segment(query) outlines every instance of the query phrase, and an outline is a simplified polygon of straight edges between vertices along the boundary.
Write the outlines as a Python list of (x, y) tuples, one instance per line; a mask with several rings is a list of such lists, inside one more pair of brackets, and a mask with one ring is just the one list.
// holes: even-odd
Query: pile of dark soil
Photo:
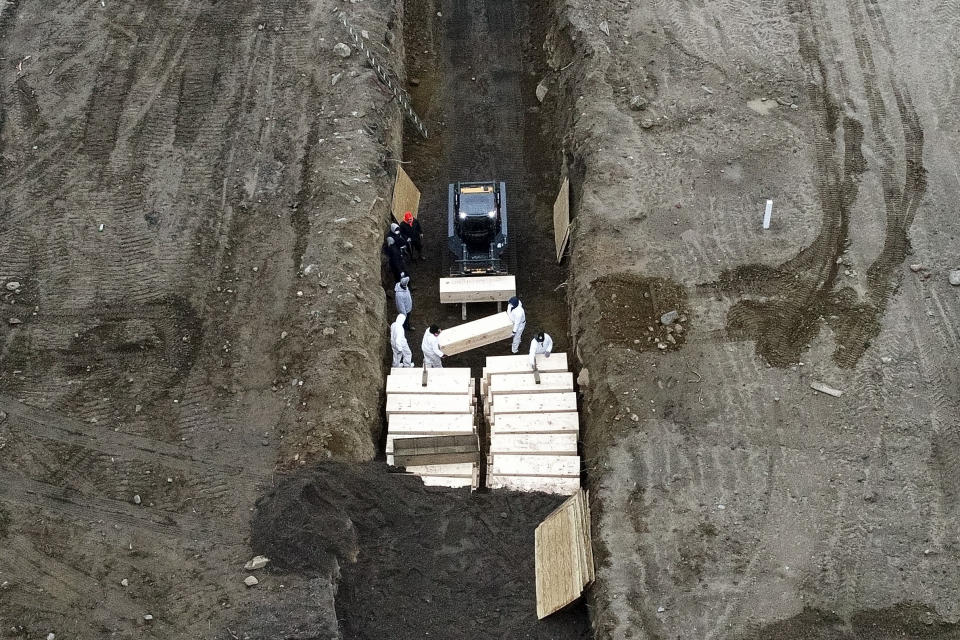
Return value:
[(534, 535), (536, 527), (563, 499), (542, 494), (484, 493), (424, 487), (416, 477), (389, 473), (382, 463), (353, 464), (327, 463), (291, 476), (259, 501), (253, 522), (252, 543), (254, 550), (270, 557), (272, 570), (310, 575), (334, 575), (339, 565), (340, 583), (335, 605), (344, 639), (425, 638), (547, 638), (561, 640), (589, 637), (589, 625), (582, 605), (538, 622), (535, 612)]

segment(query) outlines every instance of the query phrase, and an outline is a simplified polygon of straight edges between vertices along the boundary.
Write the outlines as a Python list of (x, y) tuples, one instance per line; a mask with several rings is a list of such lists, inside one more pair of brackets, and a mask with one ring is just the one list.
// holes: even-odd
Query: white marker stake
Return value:
[(771, 220), (773, 202), (770, 198), (766, 202), (766, 206), (764, 214), (762, 223), (763, 229), (769, 229)]

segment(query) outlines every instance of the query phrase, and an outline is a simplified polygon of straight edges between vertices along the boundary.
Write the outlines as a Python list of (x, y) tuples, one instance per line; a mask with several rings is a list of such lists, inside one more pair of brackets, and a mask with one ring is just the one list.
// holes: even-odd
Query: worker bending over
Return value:
[(513, 354), (517, 354), (521, 343), (522, 333), (524, 329), (526, 320), (523, 305), (517, 297), (511, 297), (508, 302), (508, 307), (507, 312), (508, 316), (513, 323), (513, 338), (511, 350)]
[(551, 354), (553, 346), (553, 341), (550, 335), (540, 330), (535, 336), (530, 345), (529, 356), (529, 363), (532, 369), (536, 369), (536, 356), (541, 353), (548, 359)]
[(406, 338), (403, 325), (406, 321), (406, 316), (402, 313), (397, 316), (395, 321), (391, 326), (390, 335), (391, 345), (393, 354), (392, 367), (406, 368), (414, 366), (413, 362), (412, 353)]
[(423, 354), (425, 368), (443, 368), (442, 360), (445, 356), (439, 346), (438, 336), (440, 335), (441, 331), (440, 327), (436, 325), (431, 325), (425, 332), (421, 345)]

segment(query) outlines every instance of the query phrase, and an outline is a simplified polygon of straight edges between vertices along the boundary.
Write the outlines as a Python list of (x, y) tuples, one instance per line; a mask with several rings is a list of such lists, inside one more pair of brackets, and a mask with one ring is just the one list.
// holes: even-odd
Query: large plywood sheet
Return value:
[(491, 412), (497, 416), (512, 413), (570, 412), (575, 412), (577, 408), (576, 392), (549, 392), (547, 393), (523, 393), (499, 395), (494, 395)]
[(538, 383), (533, 373), (500, 374), (494, 374), (490, 376), (488, 391), (489, 395), (519, 393), (568, 392), (573, 392), (573, 374), (569, 372), (555, 372), (551, 373), (540, 373)]
[(406, 433), (423, 433), (433, 435), (440, 435), (448, 433), (458, 433), (469, 432), (474, 428), (475, 418), (471, 413), (451, 414), (435, 414), (413, 413), (411, 414), (393, 414), (388, 417), (388, 434), (400, 435)]
[(511, 337), (513, 324), (506, 312), (502, 312), (443, 330), (439, 337), (440, 349), (447, 355), (452, 355), (506, 339)]
[(585, 587), (594, 580), (589, 504), (587, 494), (580, 489), (540, 524), (535, 531), (535, 550), (537, 614), (540, 619), (562, 609), (579, 598)]
[(430, 394), (388, 394), (386, 404), (386, 413), (390, 416), (394, 414), (471, 414), (471, 398), (468, 394), (458, 395)]
[(465, 277), (441, 278), (439, 282), (440, 302), (444, 304), (453, 303), (498, 302), (505, 302), (516, 295), (516, 280), (514, 275), (506, 276), (487, 276)]
[(558, 264), (561, 260), (569, 238), (570, 219), (569, 210), (569, 180), (565, 178), (561, 186), (560, 191), (555, 202), (553, 212), (555, 243)]
[(508, 414), (497, 416), (496, 421), (490, 428), (492, 434), (503, 433), (563, 433), (570, 432), (577, 433), (579, 429), (579, 415), (575, 412), (563, 412), (557, 413), (546, 412), (542, 413), (530, 413)]
[(391, 208), (393, 216), (398, 223), (403, 220), (404, 215), (406, 211), (410, 211), (414, 217), (418, 217), (418, 210), (421, 194), (409, 177), (400, 165), (398, 164)]

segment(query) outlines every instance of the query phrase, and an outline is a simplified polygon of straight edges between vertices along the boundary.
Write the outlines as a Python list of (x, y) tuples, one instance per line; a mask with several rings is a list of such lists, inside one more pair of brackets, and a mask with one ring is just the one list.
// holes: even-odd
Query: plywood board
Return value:
[(575, 412), (562, 412), (558, 413), (546, 412), (531, 414), (504, 414), (496, 417), (495, 423), (491, 425), (491, 434), (506, 433), (535, 433), (568, 432), (578, 433), (579, 429), (579, 415)]
[(558, 264), (561, 260), (569, 238), (570, 217), (569, 208), (569, 180), (565, 177), (554, 205), (553, 212), (555, 243)]
[(462, 380), (454, 378), (446, 378), (428, 377), (427, 385), (423, 386), (421, 377), (415, 376), (397, 376), (389, 375), (386, 382), (386, 393), (391, 394), (430, 394), (473, 395), (474, 388), (469, 379), (465, 384)]
[(459, 433), (472, 431), (474, 427), (474, 416), (467, 412), (457, 414), (425, 414), (421, 413), (399, 414), (393, 414), (388, 417), (388, 435), (395, 435), (408, 433), (428, 433), (432, 435), (440, 435), (446, 433)]
[(491, 475), (550, 476), (559, 476), (580, 477), (580, 457), (575, 455), (558, 455), (497, 454), (491, 456)]
[(440, 349), (447, 355), (452, 355), (463, 352), (508, 338), (512, 335), (513, 324), (506, 312), (502, 312), (443, 330), (439, 337)]
[(560, 495), (571, 495), (580, 488), (580, 477), (559, 477), (543, 476), (539, 477), (519, 476), (505, 476), (487, 475), (487, 488), (529, 492), (541, 492)]
[(418, 217), (418, 209), (421, 195), (420, 192), (400, 165), (398, 163), (391, 208), (393, 216), (398, 223), (402, 221), (406, 211), (411, 211), (414, 217)]
[(494, 394), (491, 413), (496, 415), (512, 413), (531, 413), (577, 411), (576, 393), (572, 392), (524, 393), (498, 395)]
[(544, 373), (540, 372), (540, 384), (538, 384), (533, 373), (502, 374), (494, 374), (489, 377), (488, 393), (492, 395), (499, 394), (525, 393), (562, 392), (573, 392), (573, 374), (569, 372), (562, 372)]
[(441, 304), (458, 303), (491, 302), (505, 302), (516, 295), (516, 280), (514, 275), (506, 276), (487, 276), (440, 278), (439, 283), (440, 300)]
[(544, 455), (576, 455), (578, 434), (574, 432), (555, 434), (504, 434), (492, 433), (490, 440), (490, 454), (505, 453), (518, 453)]
[(535, 530), (535, 553), (537, 604), (537, 616), (541, 619), (565, 607), (580, 597), (585, 587), (592, 582), (594, 574), (588, 498), (581, 489), (545, 519)]
[(386, 402), (386, 412), (388, 416), (405, 413), (412, 414), (452, 414), (471, 413), (472, 409), (470, 396), (466, 394), (460, 395), (426, 394), (388, 394)]

